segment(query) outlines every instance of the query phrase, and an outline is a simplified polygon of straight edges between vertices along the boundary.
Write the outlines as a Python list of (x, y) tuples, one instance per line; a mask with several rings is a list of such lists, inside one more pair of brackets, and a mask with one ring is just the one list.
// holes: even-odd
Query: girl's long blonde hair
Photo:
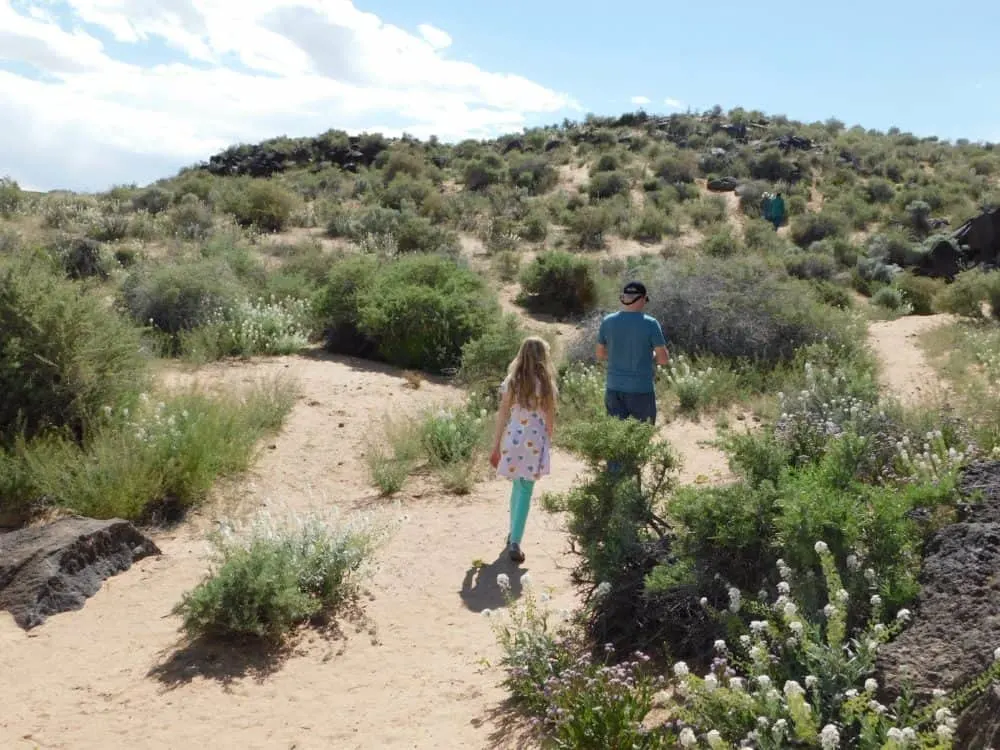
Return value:
[(510, 364), (508, 370), (508, 388), (512, 395), (513, 402), (525, 408), (538, 411), (551, 411), (555, 406), (558, 395), (557, 378), (550, 354), (549, 344), (540, 337), (532, 336), (525, 339), (522, 343), (517, 356)]

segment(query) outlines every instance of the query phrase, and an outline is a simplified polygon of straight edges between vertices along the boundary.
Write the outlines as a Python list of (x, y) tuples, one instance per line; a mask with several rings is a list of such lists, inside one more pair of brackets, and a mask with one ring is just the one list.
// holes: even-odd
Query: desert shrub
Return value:
[(528, 242), (539, 243), (543, 242), (548, 235), (548, 230), (549, 220), (543, 211), (535, 208), (528, 211), (524, 218), (522, 219), (518, 234), (521, 239)]
[(72, 279), (98, 278), (104, 280), (108, 278), (110, 264), (101, 244), (89, 238), (71, 238), (64, 242), (56, 251), (59, 259), (68, 277)]
[(145, 385), (148, 375), (137, 330), (109, 309), (102, 300), (62, 277), (51, 264), (37, 258), (0, 259), (0, 384), (0, 442), (9, 444), (18, 433), (31, 437), (50, 428), (64, 428), (78, 440), (99, 420), (104, 405), (128, 405)]
[(317, 311), (326, 328), (326, 346), (334, 351), (376, 356), (394, 365), (440, 372), (457, 367), (460, 363), (462, 346), (485, 332), (497, 312), (497, 302), (482, 278), (442, 256), (415, 254), (381, 266), (358, 259), (333, 269), (327, 284), (318, 295)]
[(178, 334), (203, 325), (214, 311), (230, 309), (244, 296), (244, 291), (227, 265), (214, 259), (135, 269), (124, 281), (121, 292), (123, 306), (135, 321), (142, 325), (149, 325), (172, 338), (175, 350), (179, 344)]
[(505, 376), (508, 365), (515, 357), (526, 334), (516, 314), (507, 314), (497, 323), (485, 331), (483, 335), (466, 343), (462, 348), (462, 360), (458, 376), (463, 383), (488, 392), (494, 392)]
[(21, 205), (23, 198), (23, 192), (17, 182), (9, 177), (2, 177), (0, 180), (0, 216), (9, 216), (15, 213)]
[(541, 195), (552, 189), (558, 182), (558, 173), (555, 169), (546, 159), (536, 156), (524, 156), (511, 161), (509, 168), (510, 180), (513, 185), (526, 190), (532, 195)]
[(842, 310), (848, 310), (852, 308), (854, 304), (852, 298), (847, 289), (840, 285), (823, 280), (818, 280), (813, 283), (813, 288), (819, 300), (823, 303)]
[(188, 193), (168, 212), (167, 221), (177, 236), (183, 239), (192, 240), (204, 239), (208, 236), (214, 225), (214, 218), (211, 208), (192, 193)]
[(222, 197), (221, 204), (222, 210), (231, 214), (241, 226), (252, 226), (264, 232), (280, 232), (287, 226), (295, 207), (295, 199), (293, 194), (279, 184), (270, 180), (253, 179), (238, 181), (231, 185)]
[(627, 175), (621, 172), (598, 172), (591, 179), (587, 187), (588, 195), (594, 200), (606, 199), (621, 194), (628, 193), (630, 181)]
[(780, 254), (788, 250), (791, 246), (787, 239), (776, 233), (772, 224), (760, 219), (748, 219), (744, 223), (744, 242), (747, 248), (765, 255), (774, 254)]
[(436, 226), (428, 219), (419, 216), (404, 214), (402, 219), (394, 234), (399, 253), (442, 253), (448, 255), (457, 255), (459, 251), (458, 238), (456, 234), (442, 227)]
[(989, 288), (993, 280), (992, 276), (978, 268), (959, 273), (955, 280), (940, 291), (935, 299), (936, 306), (942, 311), (973, 319), (977, 319), (983, 317), (983, 304), (989, 296)]
[(909, 203), (905, 208), (907, 220), (907, 225), (919, 236), (926, 236), (930, 230), (929, 220), (931, 211), (931, 207), (927, 202), (920, 200)]
[(939, 291), (945, 287), (943, 282), (930, 278), (917, 276), (908, 272), (896, 276), (895, 283), (903, 297), (904, 302), (908, 304), (915, 315), (929, 315), (934, 313), (934, 300)]
[(705, 196), (694, 202), (687, 209), (689, 217), (694, 225), (699, 228), (720, 222), (726, 218), (727, 206), (725, 198), (717, 195)]
[(793, 242), (801, 247), (807, 247), (815, 242), (844, 235), (847, 229), (847, 223), (842, 214), (828, 210), (824, 210), (818, 213), (807, 213), (797, 217), (793, 220), (790, 232)]
[(799, 347), (828, 337), (835, 342), (853, 341), (854, 333), (843, 316), (832, 314), (829, 308), (816, 302), (808, 284), (782, 277), (762, 262), (755, 259), (703, 259), (698, 262), (668, 262), (661, 265), (647, 282), (651, 298), (647, 312), (662, 321), (673, 345), (683, 352), (719, 356), (729, 359), (748, 359), (770, 367), (791, 358)]
[(895, 189), (893, 185), (886, 180), (878, 178), (872, 178), (865, 187), (865, 192), (868, 200), (874, 203), (886, 204), (891, 203), (895, 195)]
[(606, 234), (612, 227), (612, 217), (609, 211), (603, 206), (585, 206), (573, 212), (569, 220), (567, 228), (570, 240), (574, 246), (584, 249), (600, 249), (604, 247)]
[(254, 638), (281, 641), (298, 625), (320, 614), (330, 616), (359, 593), (358, 588), (382, 536), (381, 530), (369, 524), (345, 523), (339, 519), (317, 515), (280, 522), (263, 513), (242, 529), (228, 524), (211, 536), (216, 557), (211, 572), (191, 591), (186, 593), (173, 612), (183, 618), (183, 627), (189, 637)]
[(477, 191), (482, 190), (490, 186), (503, 182), (505, 178), (505, 165), (499, 155), (490, 153), (467, 164), (463, 171), (463, 182), (468, 190)]
[(129, 238), (135, 217), (129, 213), (123, 205), (116, 201), (87, 215), (85, 222), (85, 229), (87, 237), (100, 242), (115, 242)]
[(816, 279), (828, 280), (833, 277), (836, 270), (835, 262), (833, 258), (825, 254), (812, 252), (802, 252), (789, 256), (785, 261), (785, 265), (789, 274), (795, 278), (811, 280)]
[(588, 260), (564, 251), (550, 250), (542, 253), (522, 271), (521, 280), (525, 304), (534, 309), (558, 315), (577, 315), (589, 311), (597, 301), (597, 287), (596, 274), (593, 264)]
[(327, 349), (337, 353), (360, 356), (374, 356), (377, 343), (361, 330), (359, 310), (369, 296), (380, 265), (379, 260), (372, 256), (353, 256), (341, 260), (333, 265), (324, 284), (320, 288), (313, 300), (313, 308), (321, 327)]
[(620, 170), (623, 167), (621, 158), (618, 153), (609, 152), (600, 155), (590, 170), (592, 175), (601, 172), (612, 172)]
[(652, 243), (658, 242), (666, 235), (677, 234), (677, 227), (665, 212), (652, 205), (646, 205), (638, 214), (633, 216), (628, 231), (629, 236), (641, 242)]
[(768, 183), (760, 181), (752, 181), (740, 185), (738, 192), (741, 211), (746, 215), (752, 218), (762, 218), (762, 206), (763, 194), (770, 191), (771, 189)]
[(702, 251), (710, 257), (725, 258), (740, 254), (743, 249), (742, 242), (729, 225), (724, 225), (703, 240), (701, 247)]
[(182, 333), (181, 341), (182, 350), (188, 356), (199, 361), (209, 361), (229, 356), (279, 355), (296, 353), (308, 344), (311, 316), (311, 311), (307, 300), (295, 299), (276, 300), (272, 299), (240, 300), (229, 309), (221, 308), (212, 311), (196, 329)]
[(697, 164), (694, 155), (689, 152), (682, 152), (674, 150), (674, 151), (656, 160), (652, 168), (653, 173), (662, 181), (668, 184), (685, 183), (692, 183), (697, 175)]
[(57, 437), (39, 439), (19, 450), (33, 488), (57, 504), (89, 517), (150, 521), (177, 517), (181, 512), (203, 501), (216, 478), (242, 472), (252, 464), (260, 437), (277, 430), (297, 397), (289, 386), (275, 380), (244, 394), (213, 398), (194, 391), (173, 396), (164, 403), (141, 397), (133, 408), (106, 409), (101, 422), (81, 446)]
[(402, 210), (406, 208), (420, 206), (428, 196), (436, 191), (434, 184), (427, 179), (416, 179), (404, 174), (389, 181), (379, 193), (379, 202), (385, 207), (397, 210)]
[(749, 160), (749, 169), (751, 177), (755, 179), (775, 183), (779, 182), (794, 183), (801, 177), (800, 169), (794, 161), (784, 157), (778, 149), (774, 148), (755, 155)]
[(380, 153), (376, 160), (376, 166), (380, 167), (383, 176), (387, 184), (393, 181), (401, 175), (416, 179), (422, 178), (428, 165), (423, 156), (412, 150), (390, 149)]
[(167, 210), (172, 204), (174, 200), (174, 194), (162, 187), (154, 186), (146, 189), (137, 194), (132, 197), (132, 205), (135, 211), (143, 211), (153, 215), (161, 213)]

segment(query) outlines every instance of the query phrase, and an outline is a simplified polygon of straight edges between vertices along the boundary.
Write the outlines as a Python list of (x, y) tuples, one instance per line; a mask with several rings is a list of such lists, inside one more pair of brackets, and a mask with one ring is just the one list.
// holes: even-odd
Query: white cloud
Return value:
[(685, 108), (685, 104), (681, 101), (675, 98), (668, 98), (664, 100), (664, 104), (668, 107), (672, 109), (680, 110)]
[[(581, 109), (571, 97), (519, 76), (490, 71), (445, 56), (453, 38), (435, 25), (421, 24), (414, 33), (382, 22), (377, 16), (359, 10), (346, 0), (66, 0), (76, 16), (56, 22), (45, 0), (0, 0), (0, 117), (6, 136), (0, 140), (0, 175), (8, 171), (22, 182), (52, 188), (97, 189), (122, 181), (148, 182), (234, 143), (255, 141), (278, 135), (312, 135), (334, 127), (355, 131), (393, 122), (386, 135), (406, 131), (423, 137), (434, 133), (444, 139), (484, 137), (523, 127), (529, 116)], [(149, 41), (168, 47), (179, 62), (139, 66)], [(109, 49), (119, 49), (130, 44), (129, 62), (114, 59)], [(101, 36), (116, 41), (114, 47), (101, 43)], [(38, 75), (23, 75), (26, 66)]]
[(644, 96), (633, 96), (631, 99), (631, 103), (638, 106), (645, 106), (651, 103), (651, 101), (648, 97)]

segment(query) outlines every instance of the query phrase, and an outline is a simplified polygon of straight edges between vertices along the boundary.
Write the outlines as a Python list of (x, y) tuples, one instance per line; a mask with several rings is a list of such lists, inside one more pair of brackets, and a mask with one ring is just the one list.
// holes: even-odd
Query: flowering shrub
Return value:
[(312, 308), (306, 300), (289, 299), (281, 300), (260, 298), (256, 300), (241, 300), (229, 308), (218, 307), (210, 312), (201, 327), (183, 335), (184, 347), (189, 354), (212, 359), (226, 356), (278, 355), (294, 353), (308, 344), (308, 324)]
[(718, 375), (712, 367), (699, 368), (693, 367), (686, 358), (681, 355), (671, 362), (667, 376), (667, 381), (679, 400), (679, 407), (682, 412), (696, 412), (701, 408), (709, 404), (713, 399), (713, 391), (718, 381)]
[[(823, 541), (815, 544), (829, 598), (819, 622), (808, 619), (797, 604), (792, 584), (793, 570), (779, 560), (779, 595), (773, 603), (749, 602), (745, 610), (758, 616), (732, 646), (723, 640), (716, 641), (716, 656), (706, 676), (694, 676), (683, 661), (674, 665), (672, 685), (679, 699), (678, 716), (687, 727), (680, 744), (689, 747), (699, 746), (701, 737), (710, 748), (753, 747), (764, 749), (794, 746), (821, 748), (950, 748), (955, 725), (951, 709), (943, 701), (919, 711), (902, 699), (888, 707), (877, 700), (878, 683), (871, 677), (878, 647), (896, 634), (911, 619), (908, 610), (900, 610), (891, 622), (885, 623), (880, 595), (871, 595), (871, 619), (856, 633), (848, 628), (847, 606), (851, 595), (843, 587), (832, 553)], [(740, 630), (742, 622), (730, 611), (718, 614)], [(732, 597), (740, 610), (739, 592)], [(874, 576), (870, 588), (877, 589)]]
[(173, 612), (183, 617), (183, 627), (189, 636), (252, 637), (280, 640), (296, 625), (320, 613), (330, 614), (341, 604), (355, 595), (365, 564), (369, 562), (385, 530), (375, 526), (368, 519), (346, 523), (331, 515), (285, 516), (280, 522), (265, 511), (240, 529), (227, 521), (210, 538), (216, 553), (215, 567), (197, 587), (185, 595)]
[[(509, 595), (510, 585), (507, 574), (499, 574), (498, 584), (505, 595), (509, 616), (505, 618), (486, 610), (504, 654), (500, 662), (507, 673), (505, 684), (522, 707), (537, 719), (555, 747), (568, 749), (594, 748), (655, 750), (672, 746), (665, 728), (648, 729), (642, 722), (654, 704), (654, 697), (666, 680), (649, 674), (647, 656), (637, 652), (633, 658), (613, 665), (596, 663), (589, 654), (574, 654), (572, 631), (564, 622), (554, 628), (550, 623), (551, 614), (544, 604), (548, 597), (542, 593), (540, 602), (536, 599), (528, 574), (522, 575), (523, 596), (517, 602)], [(610, 643), (603, 651), (610, 658), (614, 650)]]
[[(604, 405), (605, 379), (603, 371), (596, 365), (580, 363), (570, 364), (562, 373), (559, 382), (559, 411), (561, 424), (598, 418), (606, 413)], [(557, 435), (560, 439), (565, 437), (561, 431)]]
[(422, 425), (422, 443), (428, 459), (434, 464), (445, 465), (466, 462), (472, 459), (483, 446), (486, 414), (483, 410), (475, 411), (468, 406), (460, 408), (442, 409), (427, 415)]

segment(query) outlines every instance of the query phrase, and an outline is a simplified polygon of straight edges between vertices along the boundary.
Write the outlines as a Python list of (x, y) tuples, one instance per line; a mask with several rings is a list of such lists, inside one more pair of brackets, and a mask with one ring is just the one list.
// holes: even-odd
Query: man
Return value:
[(772, 216), (771, 220), (776, 230), (778, 230), (784, 221), (786, 208), (784, 199), (782, 194), (780, 192), (773, 198), (772, 212)]
[(598, 360), (607, 362), (605, 405), (609, 415), (621, 419), (632, 417), (640, 421), (655, 423), (657, 411), (655, 393), (654, 356), (656, 364), (664, 366), (669, 362), (667, 343), (659, 322), (643, 312), (649, 300), (645, 286), (641, 282), (633, 281), (625, 285), (620, 298), (622, 310), (604, 317), (599, 328), (596, 355)]

